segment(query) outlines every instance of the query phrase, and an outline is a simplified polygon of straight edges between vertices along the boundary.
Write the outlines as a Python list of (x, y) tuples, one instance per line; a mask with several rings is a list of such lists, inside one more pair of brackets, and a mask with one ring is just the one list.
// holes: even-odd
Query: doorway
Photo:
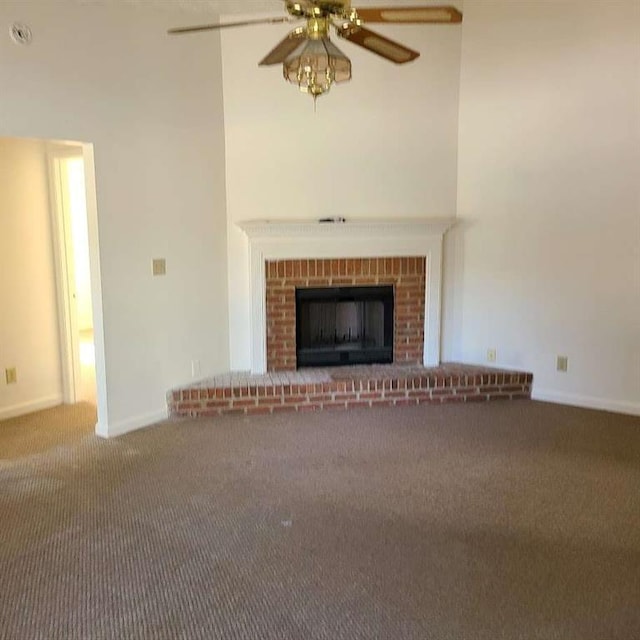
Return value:
[(51, 146), (49, 152), (54, 244), (57, 264), (56, 275), (58, 295), (64, 403), (89, 402), (96, 405), (97, 399), (96, 387), (94, 330), (92, 304), (91, 277), (85, 171), (82, 147), (64, 146)]
[(61, 404), (90, 403), (97, 411), (98, 420), (93, 422), (97, 435), (108, 436), (107, 403), (97, 211), (93, 146), (87, 143), (0, 137), (0, 287), (5, 313), (0, 314), (0, 407), (0, 419), (7, 428), (6, 421), (48, 410)]

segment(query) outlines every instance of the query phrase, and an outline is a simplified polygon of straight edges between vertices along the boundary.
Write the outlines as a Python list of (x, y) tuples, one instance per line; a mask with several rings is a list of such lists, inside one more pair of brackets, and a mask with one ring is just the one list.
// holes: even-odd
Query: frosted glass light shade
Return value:
[(345, 82), (351, 80), (351, 61), (326, 37), (316, 39), (309, 39), (302, 42), (284, 61), (283, 70), (285, 79), (299, 87), (301, 91), (311, 94), (315, 98), (329, 91), (334, 83)]

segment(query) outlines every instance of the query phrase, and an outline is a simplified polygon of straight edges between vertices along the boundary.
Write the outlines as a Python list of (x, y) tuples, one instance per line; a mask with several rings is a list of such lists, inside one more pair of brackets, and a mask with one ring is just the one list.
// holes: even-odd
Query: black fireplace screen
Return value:
[(296, 350), (298, 367), (325, 366), (372, 363), (393, 363), (393, 314), (394, 298), (392, 286), (347, 286), (345, 287), (305, 288), (296, 290)]

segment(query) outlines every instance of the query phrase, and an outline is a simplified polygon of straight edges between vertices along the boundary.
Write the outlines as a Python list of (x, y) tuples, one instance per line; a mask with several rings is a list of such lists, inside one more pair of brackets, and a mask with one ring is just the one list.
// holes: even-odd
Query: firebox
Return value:
[(393, 363), (394, 299), (394, 286), (342, 286), (344, 287), (296, 288), (296, 354), (298, 367), (331, 366), (356, 364)]

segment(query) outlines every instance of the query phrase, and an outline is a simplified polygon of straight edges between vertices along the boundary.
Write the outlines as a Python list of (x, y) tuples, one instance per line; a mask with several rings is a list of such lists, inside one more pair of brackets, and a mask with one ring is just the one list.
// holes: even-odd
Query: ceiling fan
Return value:
[(284, 0), (288, 16), (174, 28), (169, 30), (168, 34), (181, 34), (258, 24), (292, 23), (305, 19), (305, 24), (294, 29), (260, 62), (261, 66), (283, 64), (284, 77), (315, 99), (329, 91), (333, 84), (351, 80), (351, 61), (329, 39), (330, 28), (333, 27), (337, 35), (382, 57), (397, 64), (404, 64), (419, 57), (419, 53), (364, 27), (364, 23), (447, 24), (462, 22), (462, 15), (456, 8), (448, 6), (372, 7), (358, 9), (351, 6), (351, 0)]

